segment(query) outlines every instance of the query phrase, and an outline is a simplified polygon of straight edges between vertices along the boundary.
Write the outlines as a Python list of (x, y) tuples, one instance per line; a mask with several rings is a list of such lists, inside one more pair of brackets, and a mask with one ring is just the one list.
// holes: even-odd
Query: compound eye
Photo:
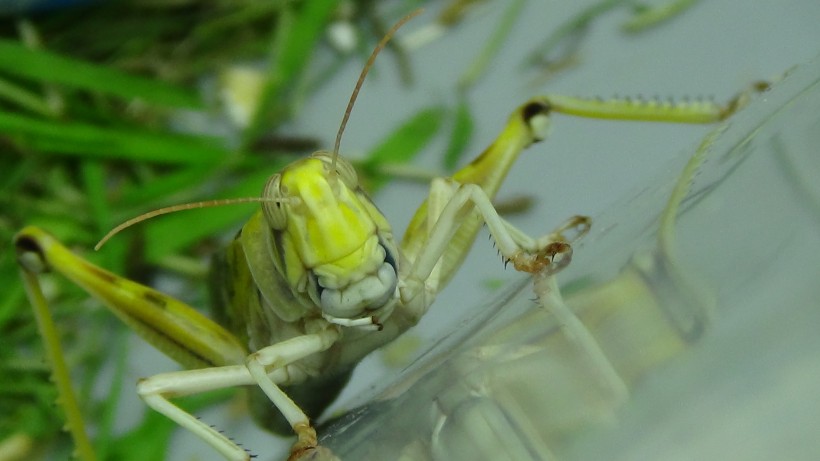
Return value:
[[(279, 201), (268, 201), (262, 203), (263, 212), (270, 227), (275, 230), (280, 230), (284, 229), (287, 223), (287, 215), (283, 203)], [(280, 188), (281, 174), (275, 174), (268, 179), (263, 191), (263, 198), (274, 199), (279, 199), (283, 198), (283, 194)]]

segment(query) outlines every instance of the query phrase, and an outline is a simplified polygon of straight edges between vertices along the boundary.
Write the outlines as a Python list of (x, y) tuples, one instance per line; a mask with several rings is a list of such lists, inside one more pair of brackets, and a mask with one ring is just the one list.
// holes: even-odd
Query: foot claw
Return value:
[(320, 446), (314, 446), (316, 447), (305, 448), (298, 451), (292, 451), (288, 461), (341, 461), (338, 457), (334, 455), (330, 449)]
[[(565, 242), (552, 242), (543, 249), (535, 253), (527, 253), (521, 252), (513, 256), (512, 261), (516, 270), (526, 272), (533, 274), (545, 271), (549, 274), (556, 273), (565, 267), (570, 263), (572, 255), (572, 249), (571, 245)], [(556, 261), (557, 255), (559, 257)]]
[(296, 423), (293, 428), (297, 436), (297, 440), (291, 449), (291, 453), (287, 461), (305, 460), (310, 458), (303, 457), (310, 452), (315, 450), (318, 445), (318, 439), (315, 429), (308, 423)]

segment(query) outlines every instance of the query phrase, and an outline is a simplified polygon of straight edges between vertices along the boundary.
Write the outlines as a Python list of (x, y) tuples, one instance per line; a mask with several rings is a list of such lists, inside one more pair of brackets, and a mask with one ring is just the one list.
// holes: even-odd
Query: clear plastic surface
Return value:
[[(525, 277), (492, 304), (476, 311), (372, 400), (323, 427), (321, 443), (343, 460), (485, 460), (788, 459), (815, 459), (820, 450), (820, 354), (820, 77), (820, 60), (795, 70), (708, 138), (694, 156), (689, 153), (641, 193), (594, 220), (592, 232), (576, 248), (572, 265), (559, 275), (561, 290), (550, 295), (564, 300), (593, 342), (591, 349), (546, 302), (535, 302), (532, 281)], [(603, 353), (605, 364), (595, 358), (594, 349)]]

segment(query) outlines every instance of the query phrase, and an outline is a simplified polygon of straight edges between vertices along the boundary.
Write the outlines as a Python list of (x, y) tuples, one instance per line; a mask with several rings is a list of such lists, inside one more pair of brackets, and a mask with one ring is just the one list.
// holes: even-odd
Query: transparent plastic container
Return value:
[(534, 302), (532, 279), (525, 277), (495, 302), (475, 312), (375, 397), (324, 427), (321, 442), (343, 460), (487, 460), (790, 459), (816, 459), (820, 447), (820, 146), (820, 60), (796, 69), (707, 138), (697, 153), (684, 155), (652, 185), (593, 221), (593, 231), (576, 247), (572, 264), (558, 276), (562, 290), (550, 294), (553, 300), (562, 298), (589, 337), (578, 334), (548, 301)]

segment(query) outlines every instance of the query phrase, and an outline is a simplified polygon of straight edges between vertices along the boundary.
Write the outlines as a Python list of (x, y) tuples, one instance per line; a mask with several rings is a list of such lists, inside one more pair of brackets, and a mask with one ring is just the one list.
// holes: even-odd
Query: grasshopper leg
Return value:
[(256, 383), (245, 365), (233, 365), (223, 367), (189, 370), (159, 374), (139, 381), (137, 388), (137, 392), (146, 404), (188, 430), (210, 445), (227, 459), (233, 461), (248, 461), (251, 455), (220, 432), (171, 402), (170, 398), (194, 394), (219, 389), (243, 385), (250, 385)]
[(296, 337), (262, 349), (248, 356), (246, 364), (190, 370), (160, 374), (140, 381), (137, 389), (140, 396), (148, 405), (204, 440), (227, 459), (233, 461), (245, 461), (250, 459), (250, 454), (215, 429), (171, 402), (170, 398), (230, 387), (258, 384), (268, 396), (276, 407), (291, 424), (299, 438), (293, 448), (294, 453), (316, 448), (316, 434), (304, 412), (276, 384), (297, 382), (307, 377), (306, 371), (293, 363), (305, 357), (329, 348), (339, 337), (339, 331), (333, 327), (315, 333)]
[(299, 336), (264, 348), (248, 356), (246, 363), (247, 368), (255, 381), (294, 429), (298, 438), (292, 449), (293, 456), (297, 456), (306, 451), (315, 449), (318, 445), (316, 431), (311, 425), (308, 417), (304, 412), (276, 383), (284, 381), (278, 378), (276, 371), (286, 373), (285, 382), (299, 382), (308, 377), (301, 368), (287, 366), (310, 355), (326, 350), (334, 344), (340, 336), (339, 328), (332, 325), (316, 333)]
[[(537, 238), (531, 238), (498, 215), (486, 191), (476, 184), (460, 184), (450, 179), (436, 178), (431, 185), (430, 212), (428, 216), (429, 237), (425, 246), (419, 253), (406, 277), (401, 295), (406, 304), (418, 306), (416, 314), (420, 317), (429, 304), (427, 297), (437, 293), (440, 275), (437, 267), (444, 253), (462, 222), (471, 219), (480, 219), (485, 223), (502, 257), (512, 262), (517, 269), (532, 272), (543, 270), (556, 270), (565, 265), (565, 257), (558, 261), (559, 267), (551, 268), (555, 256), (559, 254), (569, 254), (571, 250), (568, 242), (564, 241), (563, 233), (574, 228), (577, 235), (585, 233), (589, 223), (587, 218), (575, 217), (556, 231)], [(420, 303), (412, 301), (419, 295), (423, 295)]]

